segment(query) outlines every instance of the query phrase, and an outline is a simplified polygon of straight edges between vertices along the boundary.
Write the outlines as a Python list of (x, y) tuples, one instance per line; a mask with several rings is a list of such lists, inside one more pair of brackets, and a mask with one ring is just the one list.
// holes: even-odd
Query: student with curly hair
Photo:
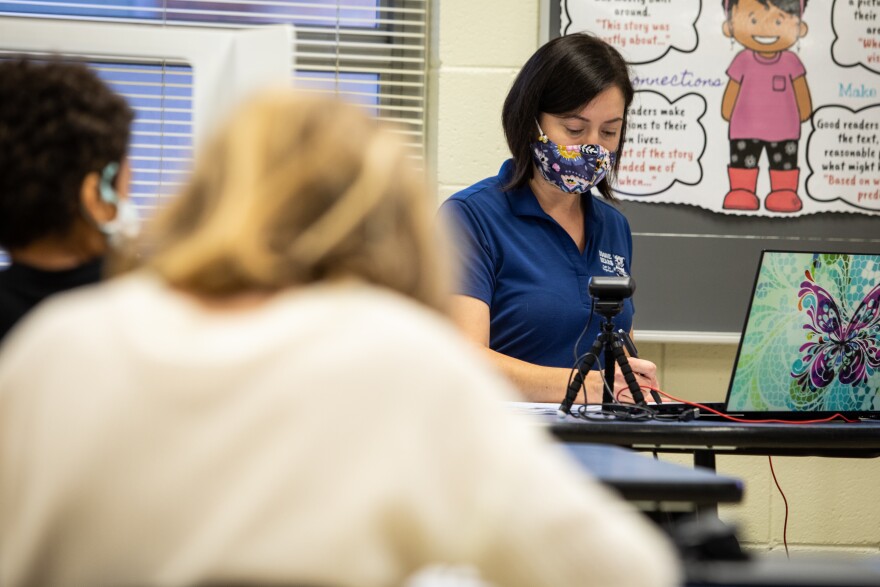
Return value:
[(129, 169), (125, 159), (133, 114), (129, 106), (85, 65), (56, 59), (40, 62), (23, 57), (0, 62), (0, 170), (0, 246), (8, 252), (12, 264), (0, 273), (0, 341), (22, 316), (48, 295), (98, 281), (109, 235), (134, 228), (133, 215), (127, 196)]

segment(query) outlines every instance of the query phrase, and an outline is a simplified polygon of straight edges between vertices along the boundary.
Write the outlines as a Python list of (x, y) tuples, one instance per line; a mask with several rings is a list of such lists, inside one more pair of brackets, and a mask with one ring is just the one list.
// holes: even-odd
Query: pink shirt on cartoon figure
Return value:
[(727, 71), (729, 77), (741, 85), (732, 113), (729, 130), (729, 139), (747, 138), (771, 141), (796, 140), (800, 138), (800, 117), (792, 82), (806, 73), (803, 65), (797, 56), (789, 51), (782, 51), (769, 60), (750, 50), (743, 50), (734, 59)]

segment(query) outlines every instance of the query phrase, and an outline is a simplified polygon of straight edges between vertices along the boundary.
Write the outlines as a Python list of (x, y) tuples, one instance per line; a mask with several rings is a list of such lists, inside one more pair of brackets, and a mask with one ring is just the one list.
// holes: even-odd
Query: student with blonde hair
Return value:
[(472, 565), (496, 585), (674, 585), (678, 571), (669, 544), (636, 511), (584, 476), (543, 433), (502, 410), (499, 402), (515, 398), (507, 383), (490, 369), (438, 312), (446, 296), (431, 223), (433, 207), (421, 175), (410, 166), (404, 146), (354, 106), (278, 91), (261, 96), (240, 111), (200, 155), (191, 182), (144, 236), (138, 268), (109, 282), (46, 302), (12, 335), (0, 366), (0, 585), (183, 585), (210, 583), (364, 586), (397, 585), (420, 566), (434, 562)]

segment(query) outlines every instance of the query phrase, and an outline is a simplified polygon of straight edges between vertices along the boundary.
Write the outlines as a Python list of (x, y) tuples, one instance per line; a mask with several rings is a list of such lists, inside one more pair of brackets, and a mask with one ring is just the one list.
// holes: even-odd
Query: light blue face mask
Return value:
[(536, 142), (532, 144), (532, 157), (539, 171), (546, 181), (551, 183), (564, 192), (578, 194), (587, 192), (604, 178), (614, 165), (616, 154), (597, 144), (562, 146), (551, 141), (536, 122), (540, 134)]
[(116, 206), (116, 215), (114, 219), (99, 225), (100, 230), (107, 236), (111, 245), (117, 246), (122, 242), (136, 238), (140, 234), (141, 223), (138, 211), (131, 198), (120, 198), (113, 186), (113, 182), (119, 170), (119, 163), (112, 162), (107, 164), (102, 172), (99, 184), (99, 191), (102, 201)]

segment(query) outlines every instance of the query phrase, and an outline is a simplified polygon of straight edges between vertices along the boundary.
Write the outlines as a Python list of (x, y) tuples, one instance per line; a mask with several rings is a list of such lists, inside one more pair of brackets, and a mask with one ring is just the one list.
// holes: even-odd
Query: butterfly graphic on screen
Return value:
[(818, 389), (825, 388), (837, 378), (844, 385), (858, 385), (867, 381), (869, 376), (880, 367), (880, 284), (872, 288), (862, 300), (851, 316), (847, 315), (846, 306), (838, 303), (826, 289), (815, 282), (809, 269), (805, 273), (806, 279), (800, 285), (798, 309), (805, 312), (811, 321), (802, 327), (807, 331), (807, 342), (798, 349), (801, 354), (792, 367), (791, 374), (802, 388)]

